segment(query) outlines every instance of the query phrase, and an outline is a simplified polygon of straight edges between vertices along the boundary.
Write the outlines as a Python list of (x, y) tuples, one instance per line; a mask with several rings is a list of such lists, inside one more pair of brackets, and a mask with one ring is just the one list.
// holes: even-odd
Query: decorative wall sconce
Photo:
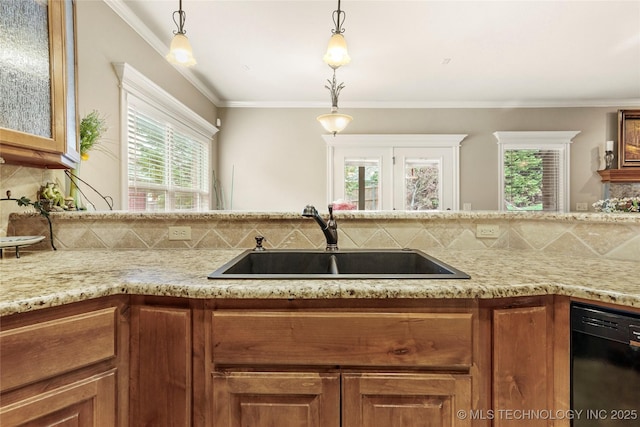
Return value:
[(171, 43), (169, 52), (166, 56), (166, 58), (170, 63), (179, 65), (192, 66), (197, 63), (193, 55), (192, 48), (188, 39), (185, 34), (184, 26), (186, 18), (186, 14), (182, 9), (182, 0), (179, 0), (179, 10), (173, 12), (173, 20), (179, 30), (174, 32), (175, 35)]

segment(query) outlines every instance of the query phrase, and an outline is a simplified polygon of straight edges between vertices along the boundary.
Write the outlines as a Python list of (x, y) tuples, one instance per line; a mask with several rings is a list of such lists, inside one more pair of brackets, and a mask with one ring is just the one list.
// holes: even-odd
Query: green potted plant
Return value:
[(99, 114), (95, 109), (81, 120), (79, 127), (80, 139), (80, 148), (81, 160), (85, 161), (88, 160), (89, 156), (88, 152), (92, 149), (108, 129), (106, 126), (106, 120), (102, 117)]
[(75, 177), (79, 177), (81, 162), (89, 159), (89, 151), (96, 147), (97, 144), (103, 135), (108, 129), (106, 125), (106, 120), (100, 116), (99, 111), (93, 110), (82, 119), (79, 125), (80, 147), (80, 153), (81, 159), (76, 168), (71, 171), (69, 192), (69, 196), (73, 198), (76, 209), (82, 209), (82, 204), (77, 186), (77, 182)]

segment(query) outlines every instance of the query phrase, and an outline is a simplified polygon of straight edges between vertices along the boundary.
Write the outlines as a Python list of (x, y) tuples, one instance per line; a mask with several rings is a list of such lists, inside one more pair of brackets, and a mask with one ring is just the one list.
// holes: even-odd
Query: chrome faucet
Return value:
[(304, 209), (302, 215), (304, 217), (309, 217), (314, 218), (321, 228), (325, 236), (327, 244), (326, 249), (328, 251), (338, 251), (337, 241), (338, 243), (338, 237), (337, 224), (333, 216), (333, 204), (328, 205), (329, 214), (329, 218), (326, 223), (313, 205), (307, 205)]

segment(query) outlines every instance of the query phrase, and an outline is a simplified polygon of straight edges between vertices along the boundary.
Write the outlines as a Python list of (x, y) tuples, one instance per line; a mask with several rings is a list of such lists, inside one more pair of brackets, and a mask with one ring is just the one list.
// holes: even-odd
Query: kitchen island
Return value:
[(492, 298), (543, 295), (559, 295), (640, 308), (640, 270), (638, 262), (554, 255), (531, 251), (485, 250), (463, 251), (435, 249), (425, 252), (469, 274), (470, 280), (315, 280), (208, 280), (206, 276), (242, 251), (200, 249), (196, 250), (123, 250), (119, 251), (87, 250), (31, 252), (18, 259), (8, 256), (0, 262), (2, 271), (0, 305), (0, 315), (4, 316), (111, 295), (148, 295), (203, 299), (215, 298), (238, 299), (321, 299)]
[[(583, 248), (572, 251), (514, 250), (529, 225), (499, 223), (509, 234), (489, 248), (460, 250), (453, 247), (421, 247), (424, 252), (471, 275), (469, 280), (316, 280), (208, 280), (207, 275), (243, 251), (254, 235), (276, 220), (294, 236), (302, 234), (298, 218), (261, 218), (242, 228), (235, 247), (229, 248), (229, 221), (214, 215), (204, 225), (189, 217), (195, 232), (206, 231), (193, 247), (161, 249), (161, 238), (154, 248), (132, 249), (69, 248), (24, 253), (20, 259), (7, 256), (0, 262), (2, 294), (0, 298), (2, 362), (2, 425), (46, 425), (72, 415), (97, 425), (138, 425), (235, 426), (240, 419), (256, 425), (307, 425), (372, 427), (389, 425), (389, 420), (429, 420), (431, 425), (475, 426), (569, 426), (569, 419), (492, 419), (493, 411), (505, 409), (505, 413), (569, 414), (569, 304), (574, 300), (639, 312), (640, 306), (640, 280), (637, 261), (585, 255)], [(402, 216), (399, 225), (387, 218), (371, 227), (342, 220), (343, 232), (355, 243), (362, 234), (393, 236), (396, 241), (415, 232), (415, 220)], [(588, 220), (578, 219), (569, 232), (587, 242), (590, 235), (609, 228), (608, 219), (591, 227)], [(442, 241), (453, 232), (431, 222), (417, 225), (419, 235), (426, 226)], [(634, 241), (637, 222), (622, 220), (624, 242)], [(203, 241), (221, 246), (221, 240), (206, 240), (211, 230), (227, 238), (221, 248), (198, 247)], [(273, 243), (292, 244), (278, 227), (269, 230)], [(130, 217), (126, 231), (115, 229), (111, 233), (145, 235)], [(566, 235), (566, 225), (549, 224), (549, 234)], [(472, 227), (455, 220), (456, 236), (467, 234)], [(100, 237), (102, 224), (92, 224), (91, 233)], [(312, 239), (319, 233), (315, 226), (303, 231)], [(487, 216), (469, 221), (505, 220)], [(529, 241), (545, 238), (529, 231)], [(77, 219), (64, 218), (78, 227)]]

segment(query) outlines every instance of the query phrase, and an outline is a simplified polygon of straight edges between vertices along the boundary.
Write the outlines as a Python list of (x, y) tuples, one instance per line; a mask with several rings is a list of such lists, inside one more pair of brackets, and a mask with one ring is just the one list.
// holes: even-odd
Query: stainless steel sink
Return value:
[(403, 249), (399, 250), (352, 250), (330, 251), (298, 250), (275, 250), (257, 251), (247, 250), (209, 275), (209, 279), (332, 279), (357, 279), (361, 278), (376, 279), (468, 279), (469, 275), (442, 262), (418, 250)]

